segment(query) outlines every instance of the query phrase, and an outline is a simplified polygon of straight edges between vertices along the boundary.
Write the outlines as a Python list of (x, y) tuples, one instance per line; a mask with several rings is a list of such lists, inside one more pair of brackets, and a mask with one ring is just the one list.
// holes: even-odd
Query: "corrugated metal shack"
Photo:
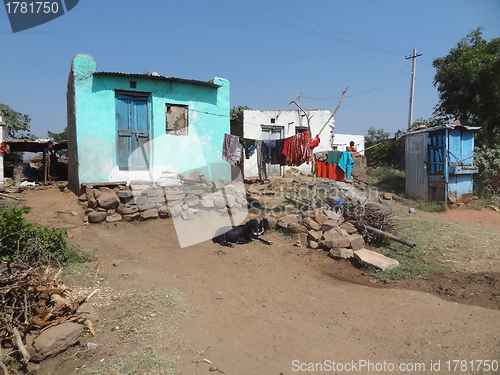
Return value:
[(481, 127), (470, 127), (451, 124), (432, 128), (410, 132), (404, 135), (405, 143), (406, 194), (410, 198), (426, 201), (447, 202), (468, 202), (472, 201), (473, 183), (473, 174), (478, 172), (478, 168), (474, 164), (473, 156), (474, 144), (474, 133), (480, 131)]

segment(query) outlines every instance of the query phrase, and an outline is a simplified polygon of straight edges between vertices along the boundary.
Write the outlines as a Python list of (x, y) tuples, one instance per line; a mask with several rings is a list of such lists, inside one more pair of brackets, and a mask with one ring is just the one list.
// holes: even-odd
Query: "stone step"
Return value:
[(399, 266), (399, 262), (396, 260), (387, 257), (381, 254), (365, 249), (361, 249), (354, 252), (354, 257), (360, 262), (374, 267), (383, 271), (391, 269)]

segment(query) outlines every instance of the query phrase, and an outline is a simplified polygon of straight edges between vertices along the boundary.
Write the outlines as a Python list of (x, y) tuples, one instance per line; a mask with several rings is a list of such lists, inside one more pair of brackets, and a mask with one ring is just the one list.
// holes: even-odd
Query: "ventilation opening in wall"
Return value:
[(272, 124), (276, 123), (276, 119), (275, 118), (271, 118), (271, 122)]
[(130, 88), (136, 88), (137, 86), (137, 85), (136, 81), (130, 81)]

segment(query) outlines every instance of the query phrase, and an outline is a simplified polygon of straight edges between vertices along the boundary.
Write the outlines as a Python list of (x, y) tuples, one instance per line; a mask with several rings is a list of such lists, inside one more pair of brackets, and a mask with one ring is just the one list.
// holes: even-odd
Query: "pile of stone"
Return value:
[(228, 209), (237, 210), (247, 204), (245, 193), (218, 183), (210, 184), (199, 189), (194, 189), (190, 186), (176, 187), (162, 187), (148, 181), (135, 180), (128, 184), (124, 182), (82, 184), (83, 193), (79, 198), (81, 204), (85, 211), (85, 220), (92, 223), (142, 220), (146, 220), (159, 218), (180, 217), (185, 220), (191, 220), (201, 211), (216, 211), (226, 215)]
[(313, 249), (322, 249), (327, 251), (332, 258), (337, 259), (349, 259), (354, 257), (359, 262), (369, 264), (381, 270), (386, 270), (396, 267), (400, 264), (395, 260), (386, 257), (382, 255), (365, 249), (365, 242), (363, 236), (359, 234), (357, 228), (348, 222), (344, 221), (342, 217), (330, 211), (327, 215), (321, 211), (313, 212), (307, 211), (299, 215), (288, 215), (277, 217), (271, 215), (267, 216), (271, 228), (281, 228), (292, 233), (292, 237), (298, 246), (306, 246)]

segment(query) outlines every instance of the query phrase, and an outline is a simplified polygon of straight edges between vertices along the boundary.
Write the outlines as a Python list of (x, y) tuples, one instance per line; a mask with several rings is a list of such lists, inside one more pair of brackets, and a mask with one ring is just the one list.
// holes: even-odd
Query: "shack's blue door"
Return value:
[(453, 202), (457, 201), (464, 202), (471, 202), (473, 194), (473, 173), (477, 173), (477, 169), (473, 165), (474, 136), (474, 132), (457, 126), (454, 130), (449, 131), (449, 172), (450, 170), (448, 185), (448, 198)]
[(132, 170), (149, 169), (149, 149), (148, 145), (149, 137), (149, 104), (148, 97), (122, 94), (116, 94), (116, 111), (117, 137), (117, 163), (120, 169)]

